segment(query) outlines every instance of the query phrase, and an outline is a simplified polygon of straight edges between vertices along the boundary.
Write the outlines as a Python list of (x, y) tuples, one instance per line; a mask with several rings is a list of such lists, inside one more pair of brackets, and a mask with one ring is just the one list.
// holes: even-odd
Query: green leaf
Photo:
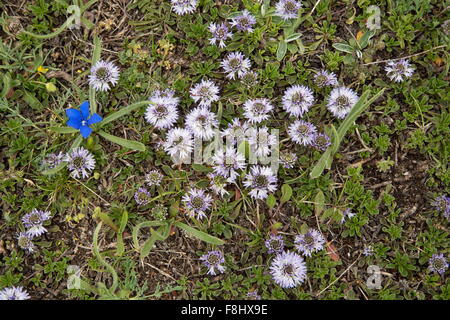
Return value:
[(323, 193), (322, 190), (319, 190), (316, 195), (314, 200), (315, 206), (315, 213), (318, 218), (323, 211), (325, 207), (325, 198)]
[(278, 47), (276, 55), (278, 61), (282, 61), (286, 54), (287, 50), (287, 43), (284, 41), (280, 41), (278, 45)]
[(300, 33), (294, 33), (290, 35), (284, 40), (287, 43), (294, 41), (300, 38), (302, 34)]
[(205, 172), (205, 173), (213, 171), (213, 169), (200, 164), (192, 164), (192, 166), (191, 166), (194, 171), (201, 172)]
[(109, 134), (103, 131), (99, 131), (98, 134), (104, 138), (110, 141), (119, 145), (133, 150), (140, 151), (144, 152), (146, 149), (145, 145), (139, 142), (125, 139), (115, 136)]
[(140, 251), (140, 247), (138, 237), (139, 232), (141, 228), (148, 227), (162, 226), (163, 225), (167, 223), (163, 221), (145, 221), (135, 226), (132, 231), (132, 237), (134, 246), (137, 251)]
[(174, 222), (174, 226), (175, 226), (184, 230), (191, 235), (205, 242), (215, 245), (222, 245), (226, 243), (224, 241), (220, 239), (203, 232), (189, 226), (181, 222)]
[(293, 191), (290, 185), (288, 184), (283, 184), (281, 188), (282, 195), (280, 201), (282, 204), (287, 202), (291, 199), (293, 192)]
[(275, 207), (276, 203), (276, 198), (273, 194), (269, 194), (269, 195), (266, 200), (266, 203), (269, 208), (272, 209)]
[(71, 127), (61, 127), (51, 126), (53, 127), (49, 127), (48, 130), (52, 131), (57, 133), (68, 134), (79, 132), (80, 131), (76, 129)]
[(130, 105), (119, 110), (105, 117), (99, 124), (100, 128), (107, 124), (123, 116), (128, 114), (144, 105), (148, 105), (151, 101), (142, 101)]
[(340, 51), (352, 54), (355, 50), (354, 48), (347, 44), (343, 43), (334, 43), (332, 46), (336, 49)]

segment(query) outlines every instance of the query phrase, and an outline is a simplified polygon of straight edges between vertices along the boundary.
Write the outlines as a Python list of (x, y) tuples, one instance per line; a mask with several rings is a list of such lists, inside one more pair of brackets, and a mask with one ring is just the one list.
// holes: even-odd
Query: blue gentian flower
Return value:
[(75, 109), (71, 108), (66, 110), (66, 114), (69, 119), (66, 123), (69, 126), (79, 130), (83, 138), (87, 138), (91, 134), (92, 130), (89, 126), (102, 121), (102, 117), (95, 113), (90, 117), (90, 106), (88, 101), (84, 101), (80, 106), (80, 110)]

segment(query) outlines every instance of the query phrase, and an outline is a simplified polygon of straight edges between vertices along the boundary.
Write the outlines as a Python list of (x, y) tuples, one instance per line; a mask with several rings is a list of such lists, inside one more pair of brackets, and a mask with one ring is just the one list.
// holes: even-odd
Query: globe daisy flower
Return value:
[(49, 154), (43, 159), (41, 164), (43, 168), (48, 169), (53, 169), (64, 161), (65, 154), (61, 153), (63, 152), (60, 152), (56, 153), (51, 153)]
[(212, 34), (212, 36), (209, 40), (210, 44), (215, 45), (216, 45), (216, 42), (220, 48), (222, 48), (226, 47), (225, 40), (232, 37), (233, 35), (229, 30), (228, 26), (224, 23), (217, 24), (212, 22), (209, 26), (209, 30)]
[(151, 195), (149, 191), (146, 188), (142, 187), (141, 187), (135, 192), (134, 197), (134, 198), (136, 202), (139, 206), (143, 206), (147, 205), (150, 201), (151, 199)]
[(162, 90), (159, 89), (154, 91), (149, 99), (152, 103), (154, 99), (164, 99), (163, 103), (168, 104), (176, 105), (177, 107), (181, 99), (175, 96), (175, 91), (174, 91), (170, 89), (166, 89)]
[(429, 265), (428, 269), (433, 272), (439, 273), (440, 275), (444, 275), (449, 266), (447, 261), (443, 254), (433, 254), (431, 258), (429, 260)]
[(30, 253), (34, 252), (36, 247), (32, 241), (32, 235), (31, 235), (27, 232), (20, 232), (17, 237), (17, 239), (19, 247), (29, 252)]
[(442, 195), (438, 197), (437, 197), (433, 203), (433, 205), (438, 211), (443, 213), (444, 217), (445, 217), (448, 219), (450, 219), (450, 197), (449, 197)]
[(358, 96), (352, 89), (344, 87), (340, 87), (338, 88), (334, 88), (331, 92), (328, 98), (327, 107), (332, 114), (339, 119), (343, 119), (351, 110), (357, 102), (359, 98)]
[(297, 117), (301, 117), (307, 112), (314, 102), (314, 98), (313, 93), (311, 89), (305, 86), (301, 85), (294, 85), (286, 90), (282, 99), (282, 108), (288, 113), (292, 116)]
[(197, 0), (171, 0), (172, 8), (172, 9), (176, 14), (181, 15), (189, 14), (194, 12), (197, 6)]
[(307, 233), (298, 235), (296, 236), (294, 241), (295, 247), (298, 251), (306, 256), (311, 256), (312, 253), (322, 250), (324, 247), (325, 239), (321, 233), (315, 229), (310, 229)]
[(158, 129), (167, 129), (173, 127), (176, 122), (178, 118), (178, 111), (176, 105), (171, 103), (167, 103), (164, 98), (158, 97), (152, 99), (152, 103), (148, 105), (148, 106), (145, 112), (145, 117), (146, 121)]
[(250, 300), (261, 300), (261, 296), (259, 295), (257, 290), (252, 290), (254, 291), (249, 291), (247, 294), (247, 298)]
[(249, 59), (244, 56), (241, 52), (232, 52), (225, 57), (221, 63), (221, 65), (225, 73), (227, 73), (226, 77), (230, 79), (236, 79), (236, 77), (240, 78), (251, 68), (251, 63)]
[(232, 183), (239, 175), (236, 170), (243, 170), (246, 166), (245, 157), (234, 148), (232, 147), (227, 147), (225, 151), (221, 149), (221, 150), (216, 151), (212, 159), (213, 163), (214, 163), (213, 168), (215, 173), (227, 179), (227, 182)]
[(151, 210), (151, 216), (156, 220), (162, 221), (166, 219), (168, 214), (168, 210), (167, 207), (161, 204), (156, 204)]
[(397, 82), (401, 82), (405, 80), (406, 78), (410, 78), (414, 72), (414, 68), (410, 64), (409, 60), (405, 59), (401, 59), (401, 60), (387, 62), (387, 64), (385, 68), (386, 74), (390, 80)]
[(228, 181), (222, 176), (214, 172), (210, 172), (207, 176), (210, 180), (210, 188), (216, 195), (220, 195), (222, 197), (229, 194), (229, 193), (225, 188), (227, 187)]
[(86, 178), (90, 176), (91, 172), (95, 167), (96, 162), (92, 154), (86, 149), (82, 147), (78, 147), (80, 148), (75, 148), (70, 152), (66, 155), (65, 160), (67, 163), (68, 168), (72, 177), (77, 179), (82, 178)]
[(225, 267), (221, 265), (226, 262), (224, 258), (223, 253), (222, 253), (218, 251), (209, 251), (209, 252), (201, 256), (200, 259), (203, 263), (208, 269), (207, 275), (215, 275), (218, 273), (224, 273), (225, 269)]
[(250, 171), (245, 177), (243, 184), (245, 187), (251, 189), (249, 193), (250, 197), (257, 199), (266, 199), (269, 193), (274, 193), (277, 188), (277, 177), (272, 171), (270, 167), (260, 166), (255, 165), (251, 167)]
[(244, 139), (246, 133), (249, 128), (249, 124), (246, 122), (241, 121), (239, 118), (233, 118), (231, 122), (232, 123), (228, 123), (227, 128), (221, 131), (221, 138), (225, 138), (232, 142), (238, 141)]
[(277, 145), (278, 140), (276, 135), (269, 133), (269, 129), (265, 126), (260, 128), (250, 128), (247, 130), (248, 142), (250, 147), (250, 151), (257, 157), (267, 157), (271, 152), (273, 147)]
[(311, 123), (301, 120), (295, 120), (288, 128), (288, 133), (290, 137), (295, 143), (306, 146), (313, 144), (317, 130), (315, 126)]
[(277, 255), (273, 260), (270, 267), (270, 272), (274, 281), (283, 288), (291, 288), (295, 287), (304, 282), (306, 278), (307, 270), (306, 264), (301, 256), (293, 252), (284, 252)]
[(365, 246), (363, 250), (363, 255), (367, 257), (370, 256), (372, 256), (374, 253), (372, 246)]
[(327, 86), (337, 86), (338, 84), (337, 76), (332, 72), (329, 72), (325, 70), (320, 70), (314, 77), (314, 83), (320, 88)]
[(245, 87), (250, 88), (251, 88), (257, 85), (258, 83), (258, 73), (254, 71), (248, 71), (244, 73), (243, 73), (241, 77), (240, 76), (240, 81)]
[(354, 217), (355, 215), (355, 213), (351, 212), (351, 211), (348, 207), (345, 211), (344, 209), (343, 215), (340, 222), (341, 224), (345, 222), (346, 219), (350, 219)]
[(321, 151), (325, 151), (331, 144), (331, 140), (328, 136), (328, 135), (322, 133), (318, 133), (314, 135), (314, 140), (313, 138), (312, 146)]
[(211, 103), (219, 100), (219, 89), (212, 81), (208, 80), (203, 80), (194, 86), (190, 91), (190, 95), (193, 100), (203, 107), (210, 107)]
[(210, 210), (213, 200), (211, 196), (201, 189), (192, 188), (189, 192), (182, 197), (187, 213), (191, 217), (195, 217), (195, 215), (197, 219), (202, 219), (206, 217), (206, 212)]
[(215, 134), (215, 128), (217, 128), (219, 124), (216, 115), (205, 107), (197, 107), (190, 112), (186, 117), (186, 129), (192, 132), (193, 136), (201, 139), (207, 141), (211, 140)]
[(22, 222), (27, 229), (27, 233), (32, 237), (36, 237), (41, 235), (47, 232), (47, 230), (43, 225), (43, 223), (50, 219), (50, 212), (46, 211), (42, 211), (35, 209), (34, 209), (29, 213), (28, 213), (22, 218)]
[(240, 15), (236, 16), (232, 19), (231, 25), (237, 28), (239, 31), (252, 33), (254, 31), (253, 27), (256, 23), (256, 19), (248, 10), (244, 10)]
[(17, 287), (11, 286), (13, 287), (8, 287), (1, 290), (0, 291), (0, 300), (26, 300), (30, 299), (30, 297), (26, 290), (21, 287), (22, 286)]
[(294, 167), (297, 162), (298, 158), (296, 154), (292, 152), (281, 152), (280, 154), (280, 158), (279, 160), (282, 166), (286, 169), (290, 169)]
[(300, 1), (292, 0), (280, 0), (276, 5), (276, 10), (275, 14), (285, 20), (285, 21), (291, 19), (296, 19), (298, 16), (298, 12), (302, 5)]
[(268, 252), (269, 254), (274, 253), (282, 253), (284, 250), (285, 245), (282, 236), (278, 235), (279, 236), (273, 235), (271, 235), (270, 238), (265, 241), (265, 245), (268, 250)]
[(119, 78), (119, 68), (111, 62), (103, 61), (105, 60), (100, 60), (91, 67), (89, 78), (89, 84), (97, 91), (106, 91), (110, 90), (111, 86), (115, 86), (118, 82)]
[(244, 115), (248, 120), (252, 124), (261, 122), (269, 118), (269, 112), (272, 111), (273, 107), (269, 100), (265, 98), (259, 98), (257, 99), (251, 99), (245, 102), (243, 107), (244, 111)]
[(169, 153), (169, 154), (176, 163), (181, 163), (189, 158), (193, 148), (193, 139), (192, 134), (189, 130), (181, 128), (172, 128), (167, 135), (166, 140), (163, 144), (164, 150)]
[(157, 170), (152, 170), (146, 174), (145, 177), (145, 181), (148, 186), (156, 186), (160, 185), (164, 176)]

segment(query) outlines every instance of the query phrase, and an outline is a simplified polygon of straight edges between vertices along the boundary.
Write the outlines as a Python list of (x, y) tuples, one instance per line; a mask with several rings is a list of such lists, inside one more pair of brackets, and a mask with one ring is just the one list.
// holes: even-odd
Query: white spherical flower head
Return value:
[(22, 232), (18, 234), (17, 239), (19, 247), (29, 252), (30, 253), (34, 252), (36, 247), (35, 246), (32, 240), (33, 236), (27, 232)]
[(325, 240), (323, 236), (318, 230), (314, 229), (310, 229), (306, 234), (300, 234), (295, 237), (295, 246), (298, 251), (309, 257), (313, 253), (321, 250), (324, 248)]
[(312, 124), (308, 122), (301, 120), (297, 120), (288, 127), (288, 133), (291, 138), (295, 143), (306, 146), (313, 144), (315, 136), (317, 132), (316, 127)]
[(314, 77), (314, 82), (317, 86), (321, 88), (327, 86), (337, 86), (338, 84), (337, 76), (333, 73), (331, 71), (331, 73), (325, 70), (320, 70)]
[(183, 196), (182, 200), (185, 206), (187, 214), (191, 217), (195, 217), (195, 215), (197, 219), (202, 219), (206, 217), (206, 212), (210, 210), (213, 201), (212, 197), (203, 190), (199, 189), (193, 188), (188, 193)]
[(258, 157), (264, 157), (268, 156), (271, 152), (272, 147), (277, 145), (278, 140), (276, 135), (270, 134), (268, 128), (264, 126), (260, 128), (249, 128), (246, 133), (247, 133), (248, 141), (250, 147), (250, 151)]
[(285, 20), (294, 19), (298, 18), (298, 12), (302, 5), (300, 1), (290, 0), (280, 0), (276, 5), (276, 15), (279, 16)]
[(50, 219), (50, 212), (46, 211), (42, 211), (35, 209), (33, 209), (30, 213), (26, 214), (22, 219), (22, 221), (24, 225), (27, 229), (27, 233), (32, 237), (36, 237), (41, 235), (47, 232), (47, 230), (43, 225), (43, 223)]
[(221, 150), (218, 150), (213, 157), (212, 160), (214, 164), (213, 168), (215, 173), (222, 176), (222, 177), (227, 178), (227, 182), (231, 183), (235, 181), (236, 177), (240, 175), (236, 172), (245, 168), (245, 157), (234, 148), (229, 146), (225, 151)]
[(197, 107), (190, 112), (186, 117), (186, 128), (192, 132), (195, 137), (207, 141), (211, 140), (214, 136), (215, 132), (214, 128), (217, 128), (219, 123), (215, 114), (204, 107)]
[(210, 188), (216, 195), (220, 195), (222, 197), (230, 193), (226, 190), (228, 183), (228, 181), (223, 176), (218, 174), (214, 172), (210, 172), (207, 176), (210, 180)]
[(215, 275), (218, 273), (222, 273), (225, 271), (225, 267), (221, 265), (226, 262), (222, 253), (218, 251), (209, 251), (209, 252), (201, 256), (200, 259), (203, 263), (208, 269), (207, 275)]
[(226, 77), (230, 79), (236, 79), (236, 77), (240, 78), (250, 69), (251, 63), (249, 59), (244, 56), (241, 52), (232, 52), (234, 53), (229, 53), (226, 57), (221, 63), (222, 68), (224, 69), (225, 73), (227, 73)]
[(80, 148), (75, 148), (70, 152), (66, 155), (65, 159), (68, 168), (71, 173), (69, 174), (74, 178), (87, 178), (90, 176), (91, 172), (95, 167), (96, 162), (93, 155), (86, 149), (82, 147), (78, 147)]
[(172, 9), (176, 14), (181, 15), (189, 14), (194, 12), (196, 8), (198, 0), (171, 0), (172, 5)]
[(89, 77), (89, 84), (97, 91), (108, 91), (110, 88), (110, 86), (115, 86), (119, 79), (119, 68), (111, 62), (101, 60), (94, 64), (91, 68)]
[(180, 98), (176, 97), (174, 91), (170, 89), (165, 89), (163, 90), (155, 90), (152, 94), (152, 95), (149, 99), (152, 103), (154, 99), (162, 99), (163, 104), (171, 104), (177, 107), (180, 101)]
[(146, 174), (145, 177), (145, 181), (148, 186), (156, 186), (160, 185), (164, 177), (158, 170), (152, 170)]
[(307, 273), (307, 269), (306, 264), (301, 256), (293, 252), (284, 252), (277, 255), (273, 260), (270, 267), (270, 272), (274, 281), (283, 288), (293, 288), (304, 282), (306, 278)]
[(273, 107), (269, 100), (264, 98), (259, 98), (257, 99), (251, 99), (244, 103), (243, 110), (244, 108), (244, 115), (248, 120), (252, 124), (261, 122), (269, 118), (269, 113), (273, 108)]
[(173, 127), (176, 122), (178, 118), (178, 111), (176, 105), (171, 103), (166, 103), (165, 99), (160, 97), (151, 99), (152, 103), (148, 106), (145, 113), (145, 120), (158, 129), (167, 129)]
[(391, 80), (397, 82), (401, 82), (405, 80), (406, 78), (410, 78), (414, 72), (414, 68), (410, 65), (409, 61), (405, 59), (400, 59), (402, 60), (395, 61), (391, 61), (387, 62), (385, 69), (387, 75), (390, 79)]
[(210, 107), (211, 103), (219, 100), (219, 89), (212, 81), (208, 80), (203, 80), (197, 84), (190, 90), (190, 94), (191, 98), (201, 106)]
[(297, 117), (301, 117), (304, 113), (308, 112), (309, 108), (313, 105), (314, 101), (313, 93), (311, 89), (305, 86), (301, 85), (294, 85), (286, 90), (282, 99), (282, 108), (292, 116)]
[(0, 300), (26, 300), (30, 299), (30, 297), (26, 290), (21, 287), (8, 287), (1, 290), (0, 291)]
[(267, 198), (269, 193), (275, 192), (277, 188), (277, 178), (272, 171), (270, 167), (258, 166), (253, 166), (250, 171), (245, 177), (245, 179), (243, 183), (245, 187), (251, 189), (249, 193), (250, 196), (255, 199), (263, 199)]
[(167, 135), (166, 140), (163, 144), (164, 150), (169, 153), (169, 154), (176, 163), (181, 163), (189, 158), (193, 148), (193, 141), (192, 134), (189, 130), (181, 128), (174, 128), (169, 131)]
[(256, 20), (254, 16), (247, 10), (244, 10), (241, 15), (239, 15), (233, 18), (231, 24), (232, 26), (236, 27), (239, 31), (252, 33), (254, 31), (253, 29), (253, 25), (256, 24)]
[(328, 99), (327, 107), (330, 112), (339, 119), (343, 119), (351, 110), (357, 102), (359, 98), (358, 96), (352, 89), (344, 87), (340, 87), (332, 90)]
[(230, 142), (236, 142), (237, 139), (239, 141), (244, 139), (246, 133), (248, 128), (249, 128), (249, 124), (247, 122), (243, 122), (238, 118), (233, 118), (231, 123), (228, 124), (226, 129), (224, 129), (221, 133), (221, 137), (226, 139)]
[(209, 26), (209, 31), (211, 32), (212, 36), (209, 40), (212, 45), (216, 45), (216, 42), (220, 48), (222, 48), (226, 47), (225, 40), (232, 37), (233, 35), (229, 30), (228, 26), (224, 23), (217, 24), (212, 22)]

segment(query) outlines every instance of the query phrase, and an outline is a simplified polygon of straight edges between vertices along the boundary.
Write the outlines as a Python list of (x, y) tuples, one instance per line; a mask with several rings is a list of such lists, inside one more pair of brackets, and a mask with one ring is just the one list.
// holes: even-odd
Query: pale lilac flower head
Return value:
[(403, 59), (400, 60), (387, 62), (385, 69), (387, 76), (392, 80), (396, 82), (401, 82), (405, 80), (406, 78), (410, 78), (414, 72), (414, 68), (410, 65), (409, 60)]
[(301, 120), (296, 120), (290, 125), (288, 129), (288, 133), (291, 138), (295, 143), (306, 146), (313, 144), (316, 133), (317, 135), (317, 130), (315, 126), (308, 122)]
[(286, 90), (282, 99), (282, 106), (284, 110), (292, 116), (297, 117), (301, 117), (307, 112), (314, 102), (314, 98), (313, 93), (311, 89), (305, 86), (301, 85), (294, 85)]
[(280, 158), (279, 160), (281, 165), (286, 169), (290, 169), (294, 167), (298, 159), (298, 156), (293, 152), (281, 152), (280, 154)]
[(164, 149), (172, 158), (175, 163), (181, 163), (189, 158), (191, 154), (193, 147), (194, 142), (193, 141), (192, 134), (189, 130), (181, 128), (174, 128), (169, 131), (167, 135), (166, 140), (163, 144)]
[(221, 264), (225, 263), (224, 254), (219, 251), (209, 251), (209, 252), (201, 256), (200, 259), (203, 263), (208, 269), (207, 275), (215, 275), (218, 273), (224, 273), (225, 269), (225, 267)]
[(233, 118), (231, 123), (228, 123), (227, 128), (221, 131), (221, 137), (227, 139), (230, 143), (244, 139), (246, 133), (249, 127), (249, 123), (244, 121), (245, 122), (242, 121), (238, 118)]
[(292, 288), (297, 286), (305, 281), (307, 273), (307, 269), (306, 264), (303, 258), (297, 254), (293, 252), (284, 252), (277, 255), (273, 260), (270, 267), (270, 272), (274, 281), (283, 288)]
[(322, 250), (324, 248), (325, 240), (323, 236), (318, 230), (314, 229), (310, 229), (307, 233), (298, 235), (295, 238), (295, 246), (298, 251), (306, 256), (311, 256), (312, 253)]
[(268, 252), (269, 254), (274, 253), (282, 253), (284, 250), (285, 244), (283, 239), (282, 236), (278, 235), (271, 235), (270, 238), (265, 241), (265, 245), (268, 250)]
[(264, 126), (259, 128), (249, 128), (246, 132), (247, 137), (250, 148), (250, 152), (257, 157), (267, 157), (276, 146), (277, 148), (278, 138), (274, 133), (269, 133), (269, 129)]
[(71, 173), (69, 174), (74, 178), (86, 178), (90, 176), (91, 172), (95, 167), (96, 162), (93, 155), (88, 150), (83, 147), (78, 147), (80, 148), (75, 148), (70, 152), (66, 155), (65, 159), (68, 168)]
[(312, 145), (319, 150), (324, 151), (331, 145), (331, 140), (328, 136), (328, 135), (322, 133), (318, 133), (314, 135), (314, 139)]
[(14, 287), (8, 287), (1, 290), (0, 291), (0, 300), (26, 300), (30, 299), (30, 297), (26, 290), (19, 286), (20, 287), (16, 287), (12, 286)]
[(213, 200), (211, 196), (201, 189), (192, 188), (188, 193), (183, 196), (182, 200), (186, 208), (187, 214), (191, 217), (197, 217), (197, 219), (202, 219), (206, 217), (206, 212), (210, 210)]
[(139, 206), (143, 206), (147, 205), (150, 201), (151, 199), (151, 195), (149, 191), (146, 188), (142, 187), (141, 187), (135, 192), (134, 197), (134, 198), (136, 202)]
[(302, 5), (300, 1), (292, 0), (280, 0), (276, 5), (276, 14), (285, 20), (294, 19), (298, 18), (298, 12)]
[(348, 209), (344, 210), (343, 215), (340, 222), (341, 224), (345, 222), (346, 219), (350, 219), (354, 217), (355, 215), (356, 214), (352, 212), (351, 209), (347, 208)]
[(250, 60), (244, 56), (241, 52), (232, 52), (225, 57), (221, 63), (222, 68), (223, 68), (225, 73), (227, 73), (226, 77), (230, 79), (242, 78), (245, 73), (249, 71), (251, 64)]
[(228, 26), (224, 23), (211, 23), (209, 27), (209, 31), (212, 33), (212, 37), (209, 40), (212, 45), (216, 45), (216, 42), (220, 48), (222, 48), (226, 47), (225, 40), (232, 37), (233, 35), (229, 30)]
[(213, 168), (215, 173), (227, 179), (227, 183), (228, 182), (232, 184), (239, 175), (237, 171), (246, 168), (245, 157), (233, 147), (226, 147), (225, 151), (221, 149), (216, 151), (212, 159), (213, 163), (214, 163)]
[(194, 12), (196, 8), (198, 0), (171, 0), (172, 5), (172, 9), (176, 14), (181, 15), (189, 14)]
[(46, 211), (42, 211), (35, 209), (34, 208), (31, 212), (26, 214), (22, 219), (22, 221), (24, 225), (27, 229), (27, 233), (32, 237), (36, 237), (41, 235), (47, 232), (47, 230), (43, 225), (44, 222), (50, 219), (50, 212)]
[(63, 152), (60, 152), (56, 153), (51, 153), (46, 156), (42, 161), (42, 166), (46, 169), (52, 169), (54, 168), (64, 161), (65, 154), (61, 153)]
[(110, 86), (115, 86), (119, 79), (119, 68), (111, 62), (103, 61), (105, 60), (100, 60), (91, 67), (89, 78), (89, 84), (97, 91), (108, 91), (110, 88)]
[(197, 107), (190, 112), (186, 117), (186, 129), (192, 132), (193, 136), (201, 139), (205, 141), (209, 141), (214, 137), (215, 133), (215, 128), (217, 128), (219, 124), (217, 119), (216, 114), (210, 111), (205, 107)]
[(437, 197), (433, 203), (433, 205), (438, 211), (443, 213), (444, 217), (445, 217), (450, 220), (450, 197), (444, 195), (440, 195), (442, 196)]
[(250, 300), (261, 300), (261, 296), (259, 295), (257, 290), (252, 290), (254, 291), (249, 291), (247, 294), (247, 298)]
[(449, 265), (446, 259), (443, 254), (433, 254), (431, 258), (429, 260), (429, 270), (433, 272), (440, 273), (438, 274), (443, 275), (446, 271), (447, 270)]
[(243, 107), (244, 111), (244, 115), (248, 120), (252, 124), (261, 122), (265, 120), (269, 119), (269, 113), (273, 110), (273, 106), (268, 99), (264, 98), (259, 98), (255, 99), (250, 99), (245, 102)]
[(145, 176), (145, 181), (148, 186), (156, 186), (160, 185), (164, 176), (157, 170), (150, 170)]
[(170, 100), (160, 97), (151, 98), (151, 104), (149, 104), (145, 112), (145, 117), (146, 121), (158, 129), (167, 129), (173, 127), (176, 122), (178, 118), (178, 112), (176, 104), (169, 102)]
[(357, 102), (359, 98), (357, 94), (351, 89), (346, 87), (339, 87), (333, 89), (330, 94), (328, 98), (327, 107), (332, 114), (339, 119), (343, 119), (351, 110)]
[(32, 236), (27, 232), (20, 232), (17, 237), (19, 247), (29, 252), (30, 253), (34, 252), (36, 247), (32, 241)]
[(222, 197), (229, 194), (229, 192), (225, 189), (228, 185), (228, 181), (223, 176), (218, 174), (214, 172), (210, 172), (207, 176), (210, 180), (210, 188), (216, 195), (220, 195)]
[(191, 98), (201, 106), (210, 107), (211, 103), (219, 100), (219, 89), (212, 81), (208, 80), (203, 80), (197, 84), (190, 90), (190, 94)]
[(248, 10), (244, 10), (241, 14), (233, 18), (232, 19), (231, 25), (235, 27), (240, 31), (252, 33), (254, 31), (253, 27), (256, 23), (256, 19), (255, 18)]
[(370, 256), (372, 256), (374, 254), (373, 247), (371, 246), (365, 246), (363, 251), (363, 255), (367, 257)]
[(325, 70), (320, 70), (314, 77), (314, 82), (318, 87), (333, 86), (333, 87), (338, 85), (338, 82), (337, 77), (333, 72), (329, 72)]
[(154, 91), (149, 99), (151, 102), (155, 99), (162, 99), (163, 103), (166, 104), (171, 104), (177, 106), (178, 106), (180, 100), (181, 99), (175, 96), (175, 91), (174, 91), (170, 89), (166, 89), (162, 90), (159, 89)]
[(249, 196), (255, 199), (266, 199), (269, 193), (274, 193), (277, 188), (277, 178), (270, 167), (260, 166), (256, 165), (251, 167), (250, 171), (245, 177), (243, 184), (245, 187), (250, 189)]

